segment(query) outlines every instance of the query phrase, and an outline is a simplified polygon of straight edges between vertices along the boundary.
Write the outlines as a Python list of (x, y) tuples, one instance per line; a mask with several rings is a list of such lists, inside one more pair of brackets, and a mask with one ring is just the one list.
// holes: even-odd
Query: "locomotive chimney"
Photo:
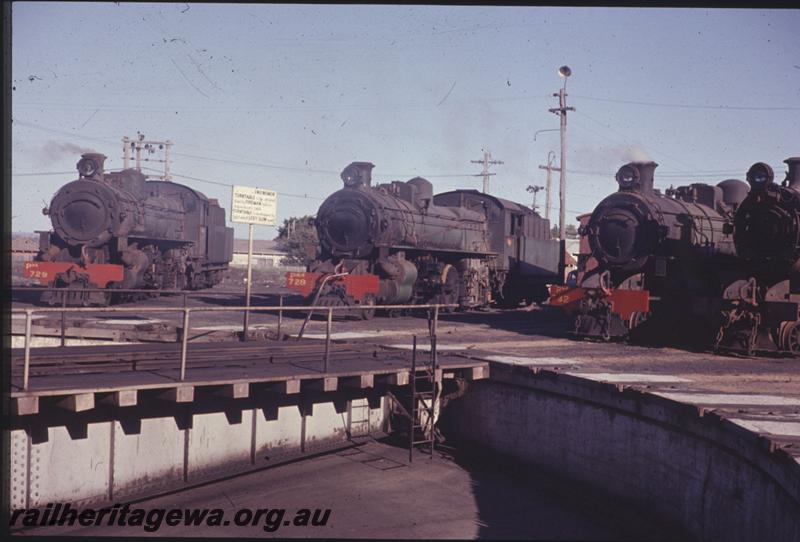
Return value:
[(353, 162), (344, 169), (341, 174), (341, 177), (346, 187), (355, 187), (362, 185), (367, 187), (371, 187), (371, 170), (376, 166), (369, 162)]
[(786, 179), (788, 187), (796, 190), (800, 190), (800, 157), (790, 157), (783, 161), (788, 165), (787, 175)]
[(638, 162), (636, 165), (640, 173), (639, 183), (640, 189), (643, 193), (652, 193), (654, 188), (654, 171), (658, 165), (658, 164), (652, 161), (648, 161), (646, 162)]
[(652, 161), (644, 162), (631, 162), (622, 166), (618, 171), (616, 175), (616, 179), (620, 186), (620, 190), (631, 191), (637, 191), (645, 193), (652, 193), (654, 184), (654, 171), (658, 164)]
[(100, 153), (84, 153), (76, 166), (80, 176), (90, 178), (95, 177), (101, 179), (103, 178), (104, 164), (107, 157)]

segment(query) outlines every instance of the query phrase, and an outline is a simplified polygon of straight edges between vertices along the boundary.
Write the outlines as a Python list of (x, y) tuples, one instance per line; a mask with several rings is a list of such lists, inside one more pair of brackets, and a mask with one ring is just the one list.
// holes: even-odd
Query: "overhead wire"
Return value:
[[(174, 155), (192, 159), (254, 167), (331, 175), (338, 175), (340, 171), (325, 169), (303, 167), (219, 158), (175, 152)], [(727, 176), (741, 174), (745, 169), (737, 171), (733, 170), (701, 171), (682, 173), (665, 172), (660, 174), (659, 178), (690, 179), (694, 178)], [(44, 131), (92, 141), (117, 144), (119, 142), (110, 138), (96, 137), (80, 133), (76, 134), (24, 121), (14, 120), (17, 124), (31, 128)], [(431, 174), (419, 173), (409, 174), (383, 173), (375, 172), (374, 177), (393, 177), (397, 178), (421, 176), (433, 178), (468, 178), (481, 177), (480, 173)], [(568, 173), (579, 175), (607, 177), (614, 177), (614, 172), (579, 170), (581, 169), (567, 169)], [(73, 172), (27, 172), (11, 174), (16, 177), (24, 177), (42, 175), (65, 175)], [(190, 176), (175, 174), (176, 177), (207, 183), (225, 186), (233, 186), (229, 184)], [(581, 115), (605, 128), (616, 131), (611, 127), (581, 112)], [(581, 127), (613, 143), (619, 143), (596, 131), (582, 125)], [(312, 199), (322, 199), (312, 196), (286, 193), (285, 196)], [(595, 195), (573, 190), (572, 193), (587, 196)]]
[(743, 111), (800, 111), (800, 107), (790, 106), (742, 106), (720, 105), (685, 104), (653, 102), (595, 97), (577, 94), (570, 94), (571, 97), (581, 99), (604, 102), (657, 107), (692, 109), (722, 110)]
[[(575, 113), (585, 118), (614, 133), (622, 138), (622, 142), (629, 147), (633, 147), (628, 140), (628, 135), (615, 129), (610, 125), (596, 119), (582, 111), (576, 109)], [(659, 150), (653, 149), (654, 152), (672, 160), (677, 163), (692, 170), (697, 171), (697, 168), (677, 158)]]
[(40, 176), (63, 175), (73, 174), (76, 172), (74, 171), (69, 171), (65, 172), (36, 172), (12, 173), (12, 177), (19, 177)]
[[(428, 108), (435, 109), (441, 107), (435, 98), (428, 102), (384, 103), (368, 103), (317, 105), (274, 105), (258, 107), (203, 107), (169, 106), (155, 107), (130, 104), (86, 104), (47, 102), (15, 102), (15, 106), (27, 108), (47, 107), (53, 109), (143, 112), (172, 112), (179, 111), (190, 112), (195, 111), (229, 113), (245, 113), (281, 111), (320, 111), (343, 110), (365, 110), (387, 108)], [(570, 93), (569, 97), (584, 100), (642, 106), (684, 109), (699, 109), (721, 111), (800, 111), (799, 106), (744, 106), (721, 104), (714, 105), (655, 102), (599, 97)], [(477, 98), (467, 103), (495, 103), (532, 100), (542, 98), (538, 94), (527, 96), (516, 96)]]
[[(217, 158), (208, 157), (178, 152), (172, 152), (173, 156), (179, 156), (187, 158), (216, 162), (279, 170), (326, 174), (333, 175), (339, 175), (341, 171), (324, 169), (264, 163)], [(106, 138), (94, 137), (82, 134), (75, 134), (60, 130), (47, 127), (24, 121), (15, 120), (13, 122), (26, 127), (67, 136), (93, 141), (118, 144), (121, 140), (116, 141)], [(418, 173), (408, 174), (384, 173), (375, 172), (374, 176), (379, 177), (409, 177), (424, 176), (433, 178), (460, 177), (468, 177), (479, 176), (482, 174), (468, 173), (440, 174), (422, 174)]]
[[(284, 170), (339, 175), (341, 171), (322, 169), (262, 163), (201, 156), (184, 153), (173, 152), (173, 156), (179, 156), (192, 159), (233, 164), (272, 169), (279, 169)], [(434, 178), (449, 177), (482, 176), (482, 174), (469, 173), (447, 174), (432, 174), (408, 173), (404, 174), (388, 173), (381, 173), (377, 172), (372, 175), (378, 177), (407, 177), (422, 176)]]
[[(230, 187), (236, 186), (235, 184), (218, 181), (170, 172), (170, 175), (179, 178), (221, 186)], [(312, 199), (322, 201), (326, 198), (311, 196), (307, 194), (297, 194), (281, 192), (277, 192), (275, 194), (286, 197), (292, 197), (306, 199)], [(161, 172), (162, 170), (143, 166), (142, 169), (144, 169), (156, 172)]]

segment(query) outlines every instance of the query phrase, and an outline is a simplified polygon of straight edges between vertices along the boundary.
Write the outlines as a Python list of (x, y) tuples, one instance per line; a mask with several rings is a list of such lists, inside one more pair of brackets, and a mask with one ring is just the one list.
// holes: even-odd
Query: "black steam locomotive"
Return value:
[(584, 274), (578, 287), (553, 287), (550, 303), (575, 313), (575, 336), (605, 339), (633, 337), (650, 340), (681, 339), (710, 342), (721, 305), (722, 288), (736, 277), (738, 271), (731, 222), (735, 210), (747, 194), (747, 184), (731, 178), (715, 186), (699, 183), (668, 189), (664, 195), (653, 187), (655, 162), (636, 162), (623, 165), (615, 176), (620, 190), (601, 201), (579, 232), (587, 237), (595, 267)]
[(719, 349), (745, 352), (749, 355), (759, 351), (786, 352), (800, 356), (800, 327), (798, 320), (800, 301), (800, 156), (784, 160), (789, 167), (782, 185), (775, 184), (773, 169), (765, 163), (755, 163), (746, 174), (751, 189), (737, 210), (733, 224), (735, 245), (744, 267), (742, 277), (730, 283), (723, 293), (726, 304), (722, 314), (723, 321), (714, 345)]
[(288, 273), (287, 285), (320, 305), (364, 305), (363, 317), (371, 316), (375, 304), (435, 303), (458, 304), (464, 308), (485, 306), (493, 301), (513, 307), (523, 301), (543, 301), (547, 296), (546, 284), (563, 282), (563, 244), (551, 238), (549, 222), (528, 208), (512, 202), (473, 190), (460, 190), (434, 195), (431, 183), (420, 176), (405, 182), (398, 181), (372, 186), (371, 171), (374, 165), (366, 162), (353, 162), (341, 173), (344, 187), (326, 199), (317, 212), (316, 225), (320, 244), (316, 259), (305, 273)]
[[(53, 231), (40, 233), (40, 250), (34, 262), (26, 262), (25, 275), (57, 290), (44, 291), (42, 301), (52, 303), (65, 302), (70, 305), (107, 304), (124, 296), (112, 296), (113, 289), (200, 289), (219, 283), (232, 258), (233, 229), (225, 225), (225, 211), (217, 202), (184, 185), (163, 181), (148, 181), (140, 171), (131, 169), (108, 173), (103, 170), (105, 158), (103, 154), (87, 153), (77, 164), (79, 179), (66, 184), (55, 194), (50, 205), (42, 211), (52, 219)], [(108, 289), (108, 292), (91, 292), (90, 289)]]

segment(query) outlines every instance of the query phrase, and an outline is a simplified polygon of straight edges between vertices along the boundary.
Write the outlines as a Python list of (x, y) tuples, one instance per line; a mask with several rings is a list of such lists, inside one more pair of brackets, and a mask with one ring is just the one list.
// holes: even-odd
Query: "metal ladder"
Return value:
[(413, 461), (413, 454), (415, 446), (427, 446), (429, 454), (433, 458), (436, 437), (435, 432), (435, 406), (438, 399), (437, 363), (436, 336), (433, 332), (430, 336), (431, 344), (430, 356), (427, 363), (417, 364), (417, 335), (413, 336), (411, 379), (411, 403), (409, 441), (409, 462)]
[(348, 440), (364, 438), (369, 437), (371, 433), (370, 428), (370, 406), (367, 398), (355, 399), (350, 402), (348, 417)]

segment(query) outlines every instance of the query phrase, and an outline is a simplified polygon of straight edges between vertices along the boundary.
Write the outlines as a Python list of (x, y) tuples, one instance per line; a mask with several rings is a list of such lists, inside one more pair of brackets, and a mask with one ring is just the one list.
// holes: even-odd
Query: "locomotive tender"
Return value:
[[(43, 292), (43, 302), (90, 305), (110, 303), (113, 289), (198, 289), (212, 286), (220, 281), (233, 254), (233, 229), (225, 225), (225, 211), (216, 201), (189, 187), (168, 181), (148, 181), (139, 170), (131, 169), (107, 173), (103, 169), (106, 157), (98, 153), (86, 153), (77, 164), (79, 179), (65, 184), (55, 195), (43, 212), (51, 218), (54, 231), (40, 232), (40, 248), (35, 261), (26, 262), (24, 273), (44, 285), (60, 289)], [(106, 289), (110, 292), (90, 292), (86, 289)]]
[(575, 314), (575, 336), (605, 339), (625, 338), (634, 331), (640, 338), (651, 331), (663, 340), (672, 332), (676, 339), (696, 339), (710, 341), (722, 302), (722, 289), (737, 276), (737, 261), (731, 224), (733, 213), (747, 193), (747, 184), (735, 179), (724, 180), (715, 186), (699, 183), (668, 189), (664, 195), (653, 186), (656, 162), (633, 162), (622, 166), (615, 176), (620, 189), (600, 202), (579, 232), (588, 239), (592, 257), (582, 260), (594, 262), (595, 267), (584, 273), (577, 287), (552, 287), (550, 303)]
[(722, 313), (723, 319), (715, 343), (717, 349), (744, 352), (750, 355), (756, 352), (783, 352), (800, 356), (800, 326), (798, 319), (800, 308), (800, 156), (784, 160), (788, 167), (785, 179), (781, 185), (775, 184), (773, 169), (765, 163), (756, 163), (748, 170), (747, 180), (751, 188), (736, 212), (733, 227), (737, 253), (743, 262), (743, 276), (728, 284), (723, 294), (726, 305)]
[(307, 273), (288, 273), (286, 284), (319, 305), (363, 305), (362, 318), (371, 317), (377, 304), (432, 303), (457, 304), (465, 308), (487, 306), (492, 300), (507, 306), (516, 306), (522, 301), (543, 301), (547, 296), (546, 284), (562, 283), (564, 244), (551, 238), (549, 222), (527, 207), (473, 190), (458, 190), (434, 195), (431, 182), (418, 176), (406, 182), (398, 181), (372, 186), (371, 171), (374, 165), (367, 162), (353, 162), (340, 174), (345, 187), (327, 198), (318, 209), (316, 224), (320, 244), (316, 260), (309, 265)]

